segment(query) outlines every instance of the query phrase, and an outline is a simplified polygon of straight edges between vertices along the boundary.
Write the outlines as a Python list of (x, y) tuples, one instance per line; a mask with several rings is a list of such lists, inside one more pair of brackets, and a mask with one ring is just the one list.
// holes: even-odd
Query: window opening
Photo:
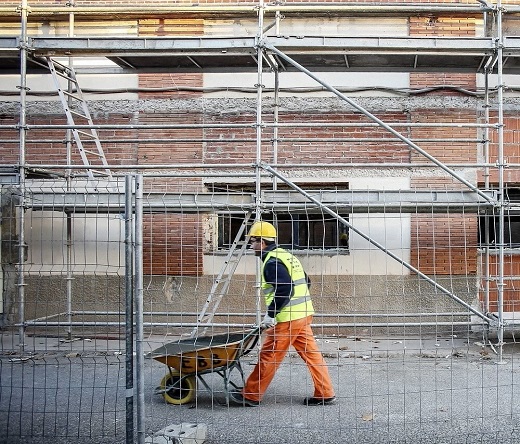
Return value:
[[(333, 249), (343, 251), (348, 251), (349, 245), (349, 229), (331, 215), (324, 213), (317, 208), (316, 212), (296, 213), (262, 213), (261, 219), (273, 223), (277, 229), (278, 235), (278, 244), (284, 248), (293, 249), (326, 250)], [(243, 214), (218, 213), (218, 250), (224, 250), (229, 249), (244, 219)], [(254, 187), (242, 184), (237, 186), (221, 185), (211, 185), (212, 191), (241, 192), (254, 192)], [(320, 190), (341, 190), (336, 186), (332, 187), (325, 184), (318, 187), (314, 184), (312, 186), (306, 185), (305, 189)], [(349, 214), (340, 214), (344, 219), (349, 220)], [(340, 188), (344, 190), (348, 189), (348, 183)], [(254, 214), (252, 220), (257, 219)]]
[[(504, 248), (520, 248), (520, 187), (516, 188), (506, 188), (504, 199), (514, 207), (510, 209), (506, 209), (504, 225)], [(498, 247), (499, 235), (499, 215), (495, 212), (492, 214), (487, 214), (479, 217), (479, 246), (483, 247), (487, 246), (491, 248)], [(486, 244), (486, 219), (487, 221), (487, 227), (489, 234), (489, 244)]]

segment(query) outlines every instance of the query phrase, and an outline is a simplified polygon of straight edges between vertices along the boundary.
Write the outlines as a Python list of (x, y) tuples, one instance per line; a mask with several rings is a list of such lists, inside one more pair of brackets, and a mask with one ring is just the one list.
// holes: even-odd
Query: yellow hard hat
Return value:
[(271, 223), (263, 221), (256, 221), (252, 226), (249, 232), (249, 236), (252, 237), (270, 238), (274, 240), (276, 238), (277, 234), (275, 227)]

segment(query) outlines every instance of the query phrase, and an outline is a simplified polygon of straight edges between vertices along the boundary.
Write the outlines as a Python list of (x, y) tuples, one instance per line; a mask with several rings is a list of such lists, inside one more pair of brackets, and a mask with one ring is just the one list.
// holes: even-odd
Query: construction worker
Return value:
[(310, 282), (299, 260), (289, 252), (277, 246), (276, 241), (277, 233), (275, 227), (268, 222), (258, 221), (253, 224), (249, 233), (251, 246), (257, 256), (262, 259), (261, 286), (264, 294), (267, 310), (261, 324), (265, 329), (266, 336), (259, 354), (259, 360), (241, 392), (235, 391), (230, 393), (230, 403), (235, 405), (250, 406), (258, 406), (291, 345), (306, 363), (310, 372), (314, 386), (314, 392), (312, 396), (304, 399), (304, 404), (308, 406), (333, 404), (335, 400), (334, 390), (327, 366), (317, 345), (311, 327), (312, 316), (314, 311), (309, 291)]

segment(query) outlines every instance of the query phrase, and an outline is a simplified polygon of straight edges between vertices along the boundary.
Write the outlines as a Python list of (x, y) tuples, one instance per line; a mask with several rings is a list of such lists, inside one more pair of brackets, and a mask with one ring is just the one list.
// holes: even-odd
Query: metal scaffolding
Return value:
[[(1, 130), (18, 131), (19, 156), (17, 164), (1, 164), (1, 183), (15, 185), (19, 191), (18, 216), (18, 328), (20, 352), (24, 351), (26, 327), (66, 326), (71, 339), (75, 316), (98, 315), (90, 311), (72, 311), (71, 254), (67, 252), (67, 312), (29, 320), (25, 314), (25, 211), (58, 211), (67, 214), (125, 214), (126, 292), (136, 299), (138, 367), (143, 365), (143, 326), (168, 326), (199, 327), (199, 322), (186, 322), (185, 315), (196, 319), (197, 313), (173, 313), (180, 321), (142, 321), (148, 315), (162, 316), (166, 313), (143, 311), (142, 214), (193, 214), (227, 212), (237, 215), (287, 212), (329, 215), (459, 305), (461, 312), (435, 313), (434, 321), (421, 321), (418, 325), (441, 325), (445, 316), (447, 325), (483, 326), (484, 331), (496, 330), (498, 362), (503, 361), (504, 330), (517, 324), (504, 316), (505, 256), (505, 220), (511, 205), (506, 196), (505, 169), (520, 165), (508, 162), (504, 152), (504, 74), (520, 74), (520, 36), (503, 35), (504, 15), (520, 15), (520, 7), (487, 4), (471, 5), (301, 5), (259, 4), (254, 6), (198, 6), (124, 7), (30, 6), (23, 0), (17, 13), (0, 6), (0, 18), (20, 17), (20, 36), (0, 37), (0, 75), (20, 74), (18, 124), (0, 126)], [(111, 67), (74, 67), (77, 73), (141, 74), (146, 73), (256, 73), (255, 98), (254, 117), (250, 123), (116, 124), (64, 124), (35, 125), (27, 123), (27, 76), (32, 73), (48, 73), (48, 61), (58, 57), (103, 57), (114, 63)], [(498, 215), (497, 272), (491, 273), (489, 238), (482, 252), (485, 288), (483, 307), (476, 308), (382, 244), (341, 216), (345, 214), (441, 214)], [(442, 72), (483, 74), (485, 78), (484, 103), (484, 123), (438, 123), (384, 122), (358, 102), (314, 73), (316, 72)], [(206, 163), (109, 164), (103, 153), (103, 178), (86, 161), (81, 166), (70, 161), (71, 132), (95, 134), (96, 142), (105, 143), (95, 130), (141, 130), (210, 129), (249, 129), (255, 136), (213, 138), (208, 136), (179, 138), (164, 135), (140, 137), (131, 134), (105, 140), (112, 143), (215, 142), (249, 142), (255, 146), (254, 162)], [(283, 36), (279, 31), (281, 15), (307, 16), (318, 13), (351, 16), (430, 14), (436, 12), (481, 15), (491, 31), (485, 37), (375, 37)], [(68, 37), (29, 36), (28, 29), (29, 12), (37, 21), (49, 16), (88, 20), (108, 16), (133, 17), (187, 14), (208, 17), (245, 17), (258, 19), (256, 36), (232, 37), (194, 36), (190, 37), (74, 36), (72, 25)], [(339, 128), (358, 127), (383, 129), (385, 136), (329, 138), (325, 137), (280, 137), (279, 132), (283, 128), (320, 127), (320, 123), (279, 123), (279, 74), (304, 73), (321, 86), (317, 89), (329, 93), (368, 119), (366, 123), (335, 122), (326, 126)], [(311, 194), (284, 172), (304, 167), (320, 170), (330, 169), (343, 170), (385, 168), (405, 171), (436, 168), (458, 186), (448, 190), (320, 190)], [(429, 162), (336, 162), (278, 163), (278, 147), (281, 142), (384, 142), (387, 134)], [(254, 184), (254, 191), (144, 192), (144, 179), (201, 178), (244, 178)], [(68, 157), (64, 163), (31, 164), (26, 161), (26, 145), (29, 131), (50, 129), (68, 131)], [(462, 163), (441, 161), (420, 146), (429, 142), (449, 143), (458, 142), (482, 146), (484, 162)], [(482, 133), (478, 138), (412, 138), (405, 132), (411, 128), (470, 127)], [(324, 315), (318, 326), (330, 325), (328, 317), (333, 317), (338, 326), (382, 326), (369, 313)], [(28, 176), (36, 172), (66, 178), (65, 187), (31, 188)], [(144, 443), (144, 384), (141, 373), (137, 382), (137, 440)], [(126, 326), (128, 335), (133, 335), (132, 304), (127, 299), (126, 320), (107, 320), (105, 325)], [(461, 166), (486, 171), (484, 188), (458, 171)], [(496, 119), (491, 122), (489, 78), (496, 74)], [(395, 326), (416, 325), (409, 317), (425, 318), (432, 313), (407, 313)], [(490, 311), (490, 280), (496, 281), (498, 311)], [(271, 122), (264, 122), (266, 93), (275, 94), (270, 103), (273, 114)], [(490, 132), (497, 139), (497, 162), (490, 162)], [(271, 163), (264, 160), (263, 145), (270, 142), (274, 153)], [(267, 71), (274, 76), (275, 87), (270, 90), (263, 82)], [(56, 134), (31, 143), (59, 143)], [(257, 317), (258, 313), (227, 313), (222, 316)], [(494, 170), (499, 185), (492, 190), (489, 171)], [(72, 244), (70, 219), (67, 226), (67, 244)], [(105, 311), (107, 316), (119, 317), (120, 311)], [(465, 319), (450, 322), (454, 315)], [(133, 441), (131, 424), (127, 432)], [(225, 325), (244, 325), (239, 321)], [(14, 143), (8, 137), (1, 142)], [(255, 297), (260, 301), (260, 287)], [(127, 347), (133, 353), (131, 340)], [(398, 315), (385, 313), (390, 318)]]
[[(256, 193), (242, 196), (210, 193), (205, 195), (160, 196), (160, 204), (174, 211), (214, 211), (223, 208), (261, 212), (258, 201), (275, 212), (277, 208), (286, 208), (287, 192), (265, 192), (259, 188), (263, 172), (267, 169), (271, 176), (276, 175), (277, 163), (264, 167), (261, 152), (264, 128), (272, 127), (274, 131), (284, 126), (277, 122), (269, 124), (262, 121), (264, 62), (273, 73), (296, 71), (304, 73), (386, 130), (467, 187), (468, 192), (439, 193), (441, 200), (432, 192), (344, 192), (328, 203), (326, 194), (321, 196), (321, 203), (329, 208), (350, 212), (383, 210), (387, 212), (448, 211), (482, 211), (495, 208), (500, 209), (500, 261), (503, 265), (504, 183), (503, 174), (506, 164), (503, 155), (503, 73), (520, 73), (520, 37), (503, 36), (501, 27), (504, 11), (503, 7), (459, 5), (448, 7), (439, 5), (381, 6), (366, 6), (342, 5), (320, 6), (319, 12), (364, 15), (379, 13), (411, 13), (452, 12), (481, 13), (494, 18), (496, 34), (485, 37), (318, 37), (269, 35), (265, 32), (279, 24), (279, 14), (304, 14), (318, 11), (315, 6), (267, 5), (260, 3), (258, 18), (258, 35), (254, 37), (159, 37), (29, 37), (27, 32), (28, 6), (25, 0), (18, 11), (21, 17), (21, 37), (0, 37), (2, 65), (1, 72), (12, 73), (15, 66), (20, 65), (20, 124), (15, 126), (20, 134), (20, 164), (17, 172), (22, 199), (21, 208), (89, 212), (91, 194), (66, 193), (59, 195), (26, 191), (26, 172), (32, 168), (58, 168), (82, 170), (76, 165), (30, 165), (25, 162), (25, 143), (27, 131), (46, 127), (26, 124), (26, 75), (31, 72), (45, 72), (45, 58), (62, 56), (73, 57), (105, 57), (116, 63), (118, 68), (88, 68), (85, 72), (207, 72), (257, 72), (257, 122), (248, 126), (256, 127), (257, 153), (254, 178), (258, 188)], [(313, 73), (317, 71), (396, 71), (483, 72), (487, 76), (495, 72), (498, 77), (498, 124), (477, 125), (487, 130), (496, 130), (499, 138), (499, 160), (496, 165), (478, 164), (484, 168), (497, 167), (500, 185), (497, 191), (482, 190), (455, 172), (454, 167), (437, 160), (418, 145), (425, 140), (412, 140), (393, 129), (400, 125), (410, 128), (413, 124), (385, 123)], [(32, 17), (66, 14), (72, 23), (75, 16), (85, 18), (118, 13), (113, 7), (55, 7), (41, 6), (30, 9)], [(121, 212), (124, 194), (101, 193), (94, 198), (92, 211)], [(202, 163), (189, 165), (114, 165), (109, 168), (150, 170), (188, 168), (205, 170), (200, 176), (208, 176), (207, 169), (213, 166)], [(56, 125), (52, 127), (78, 131), (100, 128), (135, 129), (136, 125), (72, 125)], [(183, 6), (153, 12), (208, 14), (206, 8)], [(23, 248), (20, 252), (20, 329), (27, 325), (23, 315)], [(231, 6), (219, 8), (219, 14), (254, 14), (257, 8)], [(290, 196), (290, 210), (306, 209), (308, 201)], [(373, 164), (372, 167), (425, 167), (425, 164)], [(138, 129), (189, 127), (185, 125), (139, 125)], [(151, 11), (137, 6), (123, 11), (130, 16)], [(24, 244), (23, 235), (24, 215), (20, 212), (20, 245)], [(503, 268), (498, 275), (499, 301), (503, 280)], [(154, 196), (149, 195), (148, 211), (155, 209)], [(517, 8), (508, 6), (507, 14), (518, 14)], [(504, 324), (500, 309), (498, 315), (500, 332)], [(268, 27), (264, 25), (265, 17), (274, 20)], [(13, 13), (4, 9), (0, 13), (4, 17)], [(158, 138), (145, 141), (164, 141), (169, 139)], [(223, 176), (217, 167), (214, 175)], [(324, 164), (314, 164), (313, 168), (321, 168)], [(226, 129), (232, 125), (220, 124)], [(291, 180), (282, 179), (292, 186)]]

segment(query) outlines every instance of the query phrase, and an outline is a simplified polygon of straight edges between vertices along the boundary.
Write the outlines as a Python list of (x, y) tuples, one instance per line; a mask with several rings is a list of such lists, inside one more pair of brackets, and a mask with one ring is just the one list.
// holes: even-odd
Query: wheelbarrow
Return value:
[(223, 379), (227, 405), (229, 405), (229, 394), (231, 389), (240, 389), (231, 379), (231, 373), (236, 369), (244, 384), (244, 375), (240, 359), (254, 349), (259, 339), (261, 331), (260, 326), (246, 331), (233, 332), (180, 340), (175, 342), (168, 343), (152, 351), (148, 356), (168, 366), (169, 371), (162, 379), (155, 391), (156, 394), (162, 394), (167, 403), (179, 405), (189, 403), (196, 397), (196, 381), (199, 380), (208, 391), (212, 393), (212, 389), (204, 379), (204, 375), (211, 373), (217, 374)]

